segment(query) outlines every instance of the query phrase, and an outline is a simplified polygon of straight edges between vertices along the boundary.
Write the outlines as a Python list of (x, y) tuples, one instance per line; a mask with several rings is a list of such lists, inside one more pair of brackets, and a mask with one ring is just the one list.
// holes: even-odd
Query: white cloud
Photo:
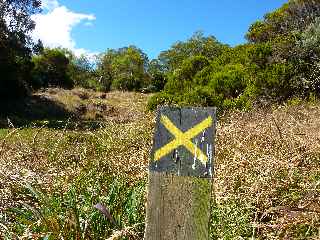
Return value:
[(84, 54), (90, 54), (90, 52), (82, 48), (77, 47), (75, 39), (73, 39), (71, 33), (73, 28), (77, 25), (83, 22), (86, 25), (90, 25), (95, 18), (95, 16), (91, 14), (86, 14), (73, 12), (66, 7), (59, 4), (57, 0), (43, 0), (42, 3), (42, 8), (47, 12), (33, 15), (32, 18), (35, 22), (36, 26), (32, 34), (33, 39), (36, 40), (41, 39), (44, 45), (50, 47), (62, 47), (70, 49), (74, 51), (77, 55)]

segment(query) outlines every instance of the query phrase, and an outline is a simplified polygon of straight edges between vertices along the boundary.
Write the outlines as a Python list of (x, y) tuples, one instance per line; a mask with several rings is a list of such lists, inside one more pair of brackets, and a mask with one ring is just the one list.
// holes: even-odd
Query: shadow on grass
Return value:
[(64, 105), (47, 96), (35, 95), (26, 98), (0, 102), (0, 128), (23, 127), (45, 127), (57, 129), (80, 130), (88, 129), (92, 130), (100, 128), (104, 123), (101, 121), (82, 121), (78, 113), (68, 111)]

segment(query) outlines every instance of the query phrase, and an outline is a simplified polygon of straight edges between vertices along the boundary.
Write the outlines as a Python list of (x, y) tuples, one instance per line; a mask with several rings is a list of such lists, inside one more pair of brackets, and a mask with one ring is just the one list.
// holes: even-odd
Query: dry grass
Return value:
[[(104, 115), (105, 121), (100, 121), (100, 127), (92, 129), (73, 126), (70, 130), (68, 125), (75, 125), (70, 119), (63, 122), (63, 128), (34, 127), (4, 129), (0, 131), (0, 221), (0, 233), (9, 232), (17, 233), (14, 227), (15, 215), (8, 214), (8, 209), (21, 208), (21, 204), (26, 203), (36, 207), (39, 202), (31, 199), (25, 189), (26, 185), (38, 186), (42, 192), (49, 195), (67, 193), (72, 187), (83, 188), (78, 195), (92, 191), (101, 193), (94, 197), (95, 201), (102, 201), (110, 189), (105, 179), (110, 179), (112, 185), (112, 179), (123, 179), (127, 182), (129, 191), (134, 191), (129, 189), (130, 185), (134, 187), (139, 182), (144, 182), (147, 171), (147, 165), (153, 127), (153, 115), (144, 112), (147, 95), (142, 94), (114, 92), (106, 95), (102, 100), (99, 96), (90, 95), (84, 99), (78, 100), (81, 104), (85, 103), (103, 101), (104, 105), (113, 107), (118, 110)], [(65, 99), (70, 99), (66, 91), (57, 92), (53, 90), (49, 93), (40, 93), (44, 95), (49, 96), (66, 105), (73, 107), (75, 106)], [(22, 240), (25, 234), (30, 234), (31, 229), (27, 228), (19, 234)], [(106, 182), (104, 187), (97, 186), (99, 181)], [(93, 200), (89, 200), (87, 208), (92, 208)], [(129, 223), (123, 223), (125, 229), (131, 229)], [(139, 210), (139, 220), (145, 211)], [(76, 98), (74, 93), (69, 93), (72, 99)], [(114, 231), (111, 227), (105, 234)], [(101, 235), (102, 240), (107, 236)], [(30, 226), (34, 223), (29, 222)], [(120, 209), (115, 211), (124, 211)]]
[(298, 106), (285, 106), (272, 110), (258, 110), (247, 113), (235, 112), (227, 115), (220, 121), (217, 134), (216, 157), (215, 191), (217, 202), (223, 206), (231, 200), (239, 203), (239, 208), (246, 208), (250, 213), (251, 236), (270, 239), (276, 238), (293, 239), (307, 238), (308, 236), (319, 237), (320, 219), (320, 105), (302, 104)]
[[(74, 161), (81, 165), (82, 161), (87, 160), (94, 161), (92, 160), (107, 161), (113, 163), (115, 168), (119, 169), (121, 173), (129, 173), (131, 168), (138, 169), (133, 171), (140, 176), (144, 175), (146, 166), (148, 161), (148, 155), (153, 127), (153, 115), (144, 111), (146, 100), (149, 96), (144, 94), (113, 92), (107, 94), (107, 98), (103, 100), (103, 104), (110, 106), (116, 110), (103, 116), (109, 121), (101, 122), (100, 128), (96, 130), (84, 129), (76, 127), (69, 131), (69, 125), (73, 124), (73, 120), (68, 119), (62, 123), (66, 126), (62, 129), (47, 128), (45, 120), (43, 127), (25, 128), (19, 128), (1, 129), (0, 132), (0, 173), (8, 177), (22, 175), (44, 178), (43, 173), (50, 170), (48, 167), (53, 165), (61, 170)], [(49, 93), (52, 98), (54, 98), (74, 110), (72, 105), (79, 106), (75, 103), (68, 105), (69, 101), (65, 99), (72, 99), (76, 98), (74, 94), (70, 94), (65, 90), (59, 91), (52, 88)], [(85, 99), (92, 103), (98, 99), (99, 93), (90, 93), (95, 95)], [(104, 152), (99, 152), (97, 147), (103, 148)], [(22, 167), (27, 174), (22, 174)], [(69, 173), (75, 171), (72, 168)], [(29, 172), (35, 172), (35, 175)]]
[(150, 95), (131, 92), (124, 92), (116, 91), (108, 93), (101, 93), (90, 90), (81, 89), (80, 87), (72, 90), (54, 89), (50, 89), (38, 94), (36, 94), (53, 100), (58, 103), (63, 105), (67, 111), (84, 120), (95, 120), (110, 121), (122, 123), (132, 122), (144, 117), (145, 113), (145, 105), (146, 99)]
[[(87, 107), (82, 119), (96, 119), (96, 116), (85, 118), (89, 104), (105, 105), (113, 111), (97, 110), (102, 116), (99, 129), (69, 127), (73, 120), (63, 122), (64, 128), (55, 129), (46, 127), (0, 129), (0, 236), (12, 232), (11, 238), (20, 239), (37, 239), (49, 232), (56, 232), (56, 238), (64, 231), (74, 228), (69, 217), (67, 223), (58, 226), (51, 215), (45, 220), (55, 227), (37, 229), (35, 225), (43, 226), (42, 221), (24, 222), (7, 211), (11, 208), (21, 208), (21, 203), (27, 203), (37, 208), (42, 203), (30, 197), (23, 186), (29, 184), (39, 187), (51, 200), (76, 188), (78, 200), (90, 195), (87, 202), (79, 201), (77, 207), (82, 214), (80, 220), (93, 228), (101, 220), (107, 227), (104, 235), (95, 236), (93, 230), (82, 230), (83, 239), (94, 236), (97, 240), (117, 236), (129, 231), (135, 240), (140, 238), (143, 227), (144, 210), (135, 206), (144, 207), (144, 203), (135, 203), (135, 195), (129, 195), (131, 205), (117, 205), (118, 202), (123, 204), (123, 192), (134, 187), (143, 188), (147, 174), (147, 168), (154, 124), (154, 114), (145, 112), (146, 101), (149, 95), (134, 93), (112, 92), (105, 95), (80, 89), (69, 92), (60, 92), (54, 89), (45, 94), (65, 105), (73, 111), (83, 104)], [(302, 103), (297, 106), (284, 106), (271, 110), (254, 110), (250, 112), (232, 112), (220, 118), (218, 124), (216, 150), (215, 189), (216, 203), (213, 207), (212, 230), (212, 239), (245, 239), (249, 238), (268, 239), (319, 239), (320, 224), (320, 103)], [(121, 228), (108, 225), (107, 221), (92, 210), (92, 205), (98, 202), (106, 204), (117, 221)], [(117, 186), (118, 179), (126, 179), (119, 191), (114, 191)], [(133, 230), (136, 223), (139, 227)], [(23, 226), (18, 229), (15, 225)]]

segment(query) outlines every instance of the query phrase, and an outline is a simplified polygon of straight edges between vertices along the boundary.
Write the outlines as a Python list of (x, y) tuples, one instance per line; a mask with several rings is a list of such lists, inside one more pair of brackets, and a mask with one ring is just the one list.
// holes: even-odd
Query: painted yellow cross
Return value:
[(184, 133), (173, 124), (167, 116), (161, 115), (161, 122), (171, 134), (175, 136), (175, 139), (156, 151), (155, 153), (154, 160), (157, 161), (178, 147), (183, 145), (187, 149), (193, 154), (204, 164), (208, 161), (207, 157), (197, 146), (193, 144), (191, 140), (196, 136), (207, 128), (209, 128), (212, 124), (212, 119), (213, 118), (209, 117)]

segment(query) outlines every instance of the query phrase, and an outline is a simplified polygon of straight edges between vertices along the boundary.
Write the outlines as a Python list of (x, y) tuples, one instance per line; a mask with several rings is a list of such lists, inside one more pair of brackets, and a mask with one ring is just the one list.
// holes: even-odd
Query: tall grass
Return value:
[[(153, 126), (152, 116), (147, 114), (140, 114), (145, 95), (125, 94), (120, 97), (129, 98), (136, 103), (121, 101), (118, 105), (124, 111), (130, 111), (132, 117), (124, 122), (118, 120), (116, 115), (108, 122), (100, 123), (100, 127), (94, 129), (78, 127), (70, 120), (60, 123), (58, 129), (48, 121), (41, 127), (14, 128), (3, 130), (4, 134), (0, 138), (0, 181), (4, 191), (0, 191), (1, 200), (0, 211), (0, 228), (3, 238), (10, 239), (105, 239), (141, 239), (144, 231), (146, 166), (147, 165)], [(108, 214), (98, 209), (97, 206), (103, 206)], [(116, 96), (110, 99), (110, 104), (120, 96)], [(130, 108), (135, 103), (135, 109)], [(121, 115), (120, 120), (125, 116)]]
[[(146, 102), (146, 95), (122, 93), (108, 93), (105, 101), (115, 107), (121, 108), (121, 116), (113, 115), (112, 119), (93, 128), (78, 126), (70, 120), (59, 124), (58, 129), (48, 123), (40, 128), (38, 123), (35, 127), (0, 129), (0, 236), (5, 239), (143, 239), (146, 193), (145, 191), (149, 153), (154, 125), (154, 115), (143, 112)], [(214, 195), (210, 231), (211, 239), (319, 239), (320, 219), (320, 105), (317, 101), (313, 103), (299, 103), (288, 106), (282, 106), (271, 109), (262, 109), (249, 112), (230, 112), (219, 119), (218, 124), (215, 163)]]
[(319, 103), (299, 103), (298, 105), (280, 106), (273, 109), (261, 109), (245, 113), (241, 112), (232, 112), (220, 119), (217, 133), (216, 154), (215, 193), (217, 205), (214, 216), (217, 216), (215, 238), (230, 238), (245, 237), (267, 239), (317, 239), (320, 235), (320, 184), (319, 180), (320, 168), (320, 110)]
[[(63, 189), (58, 185), (56, 189), (50, 193), (41, 192), (36, 188), (30, 185), (21, 188), (25, 197), (23, 202), (20, 202), (16, 207), (9, 209), (9, 213), (13, 214), (17, 221), (12, 225), (11, 230), (4, 233), (9, 240), (16, 236), (37, 238), (41, 236), (47, 239), (106, 239), (114, 233), (112, 232), (132, 226), (134, 231), (129, 232), (126, 237), (130, 237), (130, 239), (140, 239), (143, 234), (144, 224), (144, 195), (145, 184), (143, 180), (131, 185), (126, 179), (116, 179), (112, 177), (100, 176), (96, 176), (96, 173), (92, 173), (85, 176), (79, 176), (74, 183), (69, 185), (67, 189)], [(94, 207), (98, 203), (106, 208), (111, 217), (106, 217)]]

